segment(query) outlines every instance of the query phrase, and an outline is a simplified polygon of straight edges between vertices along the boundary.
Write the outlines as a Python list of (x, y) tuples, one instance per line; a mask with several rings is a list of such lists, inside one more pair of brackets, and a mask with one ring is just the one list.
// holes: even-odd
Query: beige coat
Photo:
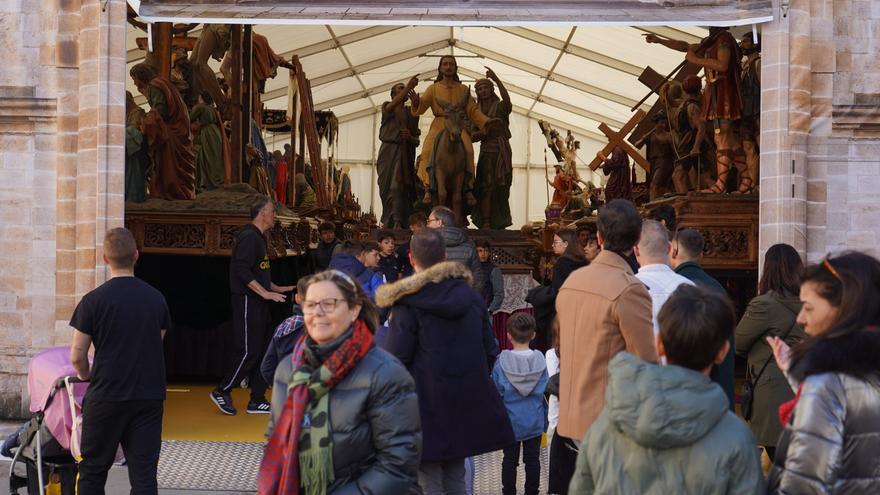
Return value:
[(625, 350), (646, 361), (657, 362), (653, 333), (651, 298), (645, 285), (635, 277), (626, 261), (614, 252), (602, 251), (591, 264), (572, 273), (561, 287), (556, 300), (556, 305), (560, 328), (560, 410), (557, 431), (564, 437), (581, 440), (604, 406), (609, 362), (618, 353)]

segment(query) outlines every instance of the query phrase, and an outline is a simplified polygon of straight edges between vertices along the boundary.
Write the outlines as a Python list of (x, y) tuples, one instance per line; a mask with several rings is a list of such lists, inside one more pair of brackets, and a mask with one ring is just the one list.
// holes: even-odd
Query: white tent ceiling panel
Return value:
[(571, 123), (571, 125), (590, 131), (599, 133), (598, 128), (599, 122), (592, 119), (586, 118), (544, 103), (539, 102), (534, 105), (533, 111), (537, 113), (562, 122)]
[(361, 30), (365, 28), (365, 26), (357, 25), (337, 25), (333, 26), (334, 33), (338, 36), (344, 36)]
[(526, 63), (545, 69), (550, 69), (559, 54), (558, 50), (531, 42), (520, 37), (511, 35), (497, 29), (487, 28), (469, 27), (454, 31), (456, 35), (461, 40), (487, 49), (495, 52), (508, 54)]
[[(354, 93), (358, 93), (363, 91), (363, 89), (358, 81), (354, 78), (347, 78), (328, 84), (315, 87), (312, 88), (312, 96), (313, 102), (316, 108), (320, 108), (323, 103)], [(365, 101), (369, 101), (368, 100), (360, 98)]]
[(393, 31), (361, 41), (345, 45), (343, 49), (354, 65), (368, 61), (392, 56), (407, 50), (433, 42), (449, 38), (449, 29), (440, 27), (416, 27), (412, 26)]
[(391, 64), (369, 71), (363, 73), (359, 76), (366, 87), (373, 87), (393, 82), (405, 82), (414, 75), (423, 72), (429, 71), (436, 67), (438, 58), (433, 57), (422, 57), (418, 58), (414, 58)]
[(591, 26), (587, 28), (578, 28), (572, 40), (572, 44), (595, 51), (639, 67), (650, 65), (659, 71), (669, 71), (681, 62), (682, 54), (669, 49), (657, 44), (649, 44), (644, 41), (644, 32), (627, 26)]
[(524, 25), (525, 28), (538, 32), (543, 35), (552, 37), (563, 42), (568, 39), (571, 29), (569, 26), (543, 25)]
[(348, 64), (343, 55), (337, 50), (332, 50), (309, 56), (301, 59), (303, 69), (308, 77), (313, 77), (321, 74), (325, 74), (348, 68)]
[(611, 70), (599, 64), (565, 53), (556, 69), (558, 74), (624, 97), (638, 101), (644, 94), (643, 87), (633, 76), (616, 71)]
[(327, 30), (322, 26), (297, 26), (275, 25), (255, 25), (254, 31), (267, 37), (271, 42), (271, 46), (276, 53), (282, 53), (318, 43), (327, 39)]
[(624, 122), (629, 119), (632, 114), (629, 107), (598, 97), (564, 85), (554, 81), (549, 81), (546, 86), (543, 93), (545, 97), (567, 103), (577, 108), (594, 113), (603, 115), (620, 122)]
[[(497, 61), (486, 58), (463, 57), (456, 60), (460, 67), (466, 68), (481, 75), (480, 77), (485, 77), (486, 66), (490, 67), (499, 77), (502, 81), (528, 90), (532, 92), (539, 92), (544, 79), (538, 76)], [(468, 53), (456, 47), (455, 54)]]

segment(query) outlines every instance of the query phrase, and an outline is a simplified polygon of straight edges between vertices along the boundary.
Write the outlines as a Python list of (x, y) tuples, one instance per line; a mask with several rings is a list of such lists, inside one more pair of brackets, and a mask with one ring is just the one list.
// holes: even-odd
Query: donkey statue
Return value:
[[(444, 112), (444, 129), (437, 134), (432, 156), (429, 162), (428, 171), (431, 182), (425, 196), (425, 202), (449, 207), (456, 215), (460, 226), (467, 225), (464, 206), (464, 194), (465, 180), (468, 167), (468, 154), (461, 136), (467, 122), (467, 106), (471, 97), (469, 90), (459, 102), (451, 103), (439, 99), (435, 100)], [(501, 122), (497, 119), (489, 119), (486, 124), (486, 129), (494, 129)], [(472, 194), (467, 194), (467, 202), (470, 207), (477, 203)]]

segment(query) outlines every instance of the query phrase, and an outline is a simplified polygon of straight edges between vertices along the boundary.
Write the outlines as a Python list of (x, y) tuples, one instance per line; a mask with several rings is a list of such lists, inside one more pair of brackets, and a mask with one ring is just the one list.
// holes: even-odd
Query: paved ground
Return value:
[[(159, 493), (164, 495), (206, 493), (217, 494), (252, 494), (256, 488), (256, 476), (262, 452), (262, 444), (251, 442), (214, 442), (169, 440), (163, 442), (159, 468)], [(474, 459), (475, 471), (474, 495), (495, 495), (501, 491), (501, 451), (478, 456)], [(106, 491), (108, 495), (121, 495), (129, 493), (129, 488), (126, 467), (114, 465), (109, 476)], [(0, 493), (5, 493), (8, 482), (9, 460), (0, 458)], [(0, 422), (0, 438), (4, 438), (19, 426), (18, 422)], [(541, 461), (542, 467), (541, 489), (546, 488), (547, 464), (547, 449), (543, 449)], [(524, 478), (521, 466), (518, 480), (521, 488)]]

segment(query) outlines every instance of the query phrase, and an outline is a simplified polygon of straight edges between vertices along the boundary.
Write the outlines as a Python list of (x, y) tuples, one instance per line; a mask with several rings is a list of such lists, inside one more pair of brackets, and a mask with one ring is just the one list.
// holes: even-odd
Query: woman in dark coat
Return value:
[[(423, 269), (416, 265), (416, 274), (378, 288), (376, 300), (379, 307), (392, 307), (386, 348), (402, 361), (415, 379), (424, 433), (423, 463), (447, 463), (503, 448), (514, 442), (513, 431), (500, 396), (489, 374), (498, 351), (498, 345), (489, 327), (488, 313), (480, 295), (471, 288), (472, 278), (471, 271), (459, 262), (441, 262)], [(416, 239), (414, 235), (412, 258), (418, 263)], [(428, 231), (416, 236), (429, 236)]]
[(777, 413), (779, 406), (793, 398), (794, 394), (772, 355), (772, 350), (767, 341), (767, 337), (783, 338), (789, 345), (794, 345), (806, 336), (796, 322), (796, 317), (801, 308), (801, 303), (797, 295), (800, 287), (800, 274), (803, 267), (801, 259), (793, 247), (786, 244), (777, 244), (769, 248), (765, 256), (763, 271), (759, 284), (759, 295), (750, 302), (735, 332), (735, 349), (738, 356), (747, 358), (747, 372), (753, 381), (753, 412), (749, 424), (758, 444), (764, 448), (769, 458), (773, 461), (777, 441), (782, 430)]
[(552, 250), (558, 257), (554, 265), (551, 285), (537, 287), (529, 291), (526, 301), (534, 306), (537, 332), (534, 343), (534, 347), (543, 351), (549, 347), (551, 339), (553, 321), (556, 316), (555, 303), (556, 295), (565, 281), (572, 272), (589, 264), (583, 248), (578, 239), (575, 231), (568, 229), (560, 229), (555, 233), (552, 244)]
[(776, 458), (769, 474), (769, 493), (774, 494), (880, 494), (880, 471), (877, 466), (880, 455), (880, 312), (880, 261), (868, 255), (853, 252), (834, 258), (828, 258), (804, 271), (800, 293), (803, 306), (797, 320), (809, 337), (790, 350), (780, 339), (770, 338), (775, 357), (797, 392), (794, 400), (780, 407), (779, 415), (786, 428), (778, 442)]
[(260, 468), (258, 490), (259, 495), (315, 494), (418, 493), (417, 475), (422, 441), (418, 403), (413, 380), (398, 360), (373, 344), (373, 334), (378, 325), (377, 310), (363, 290), (348, 274), (335, 270), (328, 270), (312, 276), (308, 282), (302, 306), (307, 334), (300, 338), (291, 354), (281, 360), (274, 376), (269, 439)]

